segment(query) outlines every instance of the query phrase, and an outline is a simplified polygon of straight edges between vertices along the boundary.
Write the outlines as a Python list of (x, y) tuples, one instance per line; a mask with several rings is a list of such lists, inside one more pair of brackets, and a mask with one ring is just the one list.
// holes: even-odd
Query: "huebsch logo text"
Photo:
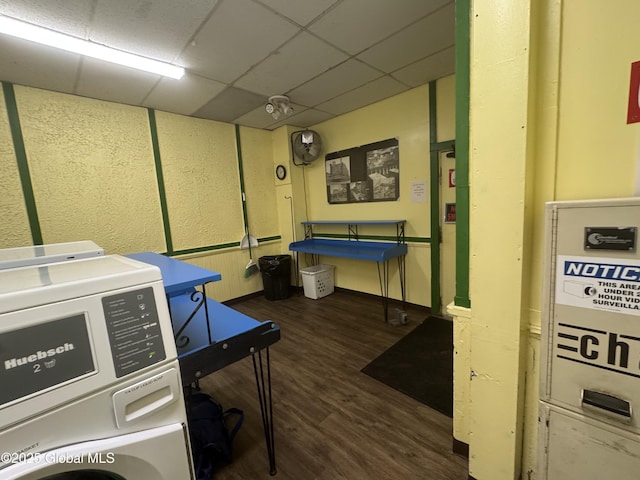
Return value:
[(4, 361), (4, 368), (7, 370), (39, 361), (67, 352), (74, 350), (75, 346), (71, 343), (64, 343), (63, 345), (45, 350), (39, 350), (34, 353), (22, 357), (9, 359)]

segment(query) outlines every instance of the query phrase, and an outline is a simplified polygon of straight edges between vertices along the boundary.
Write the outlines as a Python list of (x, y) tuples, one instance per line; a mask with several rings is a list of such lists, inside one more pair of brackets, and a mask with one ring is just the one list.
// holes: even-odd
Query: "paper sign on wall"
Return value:
[(627, 124), (640, 122), (640, 61), (637, 61), (631, 64), (631, 73), (628, 106)]
[(640, 316), (640, 261), (631, 259), (624, 260), (612, 258), (570, 256), (559, 255), (557, 259), (556, 272), (556, 303), (589, 309), (610, 311), (622, 314)]
[(411, 184), (411, 201), (414, 203), (426, 203), (427, 192), (426, 181), (413, 181)]

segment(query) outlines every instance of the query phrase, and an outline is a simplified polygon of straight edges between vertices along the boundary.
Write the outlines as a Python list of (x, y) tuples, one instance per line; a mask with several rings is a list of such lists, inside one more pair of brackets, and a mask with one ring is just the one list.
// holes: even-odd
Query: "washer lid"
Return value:
[(130, 286), (161, 280), (160, 270), (154, 266), (117, 255), (102, 256), (74, 261), (4, 270), (0, 270), (0, 314), (8, 312), (104, 292)]
[(31, 265), (38, 265), (78, 259), (96, 257), (105, 255), (104, 250), (92, 241), (78, 241), (74, 242), (59, 243), (45, 245), (27, 246), (14, 248), (0, 249), (0, 270)]

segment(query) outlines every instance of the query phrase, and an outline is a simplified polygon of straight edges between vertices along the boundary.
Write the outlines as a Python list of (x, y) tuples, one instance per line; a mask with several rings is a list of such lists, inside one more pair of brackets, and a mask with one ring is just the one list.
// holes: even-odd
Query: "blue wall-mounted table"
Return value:
[[(293, 242), (289, 245), (289, 249), (298, 253), (312, 254), (312, 261), (314, 265), (318, 264), (320, 255), (340, 257), (372, 261), (377, 262), (379, 279), (383, 304), (384, 320), (388, 321), (389, 297), (389, 261), (397, 258), (403, 309), (406, 302), (406, 295), (405, 291), (406, 279), (405, 260), (408, 249), (405, 242), (404, 229), (406, 220), (388, 220), (342, 221), (321, 220), (301, 222), (305, 229), (305, 240)], [(361, 241), (358, 227), (363, 225), (376, 226), (395, 226), (396, 232), (395, 241), (376, 242), (368, 241)], [(313, 225), (343, 225), (348, 227), (348, 239), (314, 238)]]

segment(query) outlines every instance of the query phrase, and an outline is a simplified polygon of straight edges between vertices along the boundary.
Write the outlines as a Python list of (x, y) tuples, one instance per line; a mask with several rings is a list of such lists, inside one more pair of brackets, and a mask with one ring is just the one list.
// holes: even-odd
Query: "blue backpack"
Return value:
[[(244, 418), (243, 410), (231, 408), (224, 411), (221, 405), (208, 394), (200, 392), (186, 394), (185, 399), (191, 447), (197, 480), (210, 480), (215, 471), (221, 466), (232, 462), (232, 443), (235, 436), (242, 425)], [(235, 423), (229, 430), (226, 424), (228, 418), (232, 415), (238, 416)]]

